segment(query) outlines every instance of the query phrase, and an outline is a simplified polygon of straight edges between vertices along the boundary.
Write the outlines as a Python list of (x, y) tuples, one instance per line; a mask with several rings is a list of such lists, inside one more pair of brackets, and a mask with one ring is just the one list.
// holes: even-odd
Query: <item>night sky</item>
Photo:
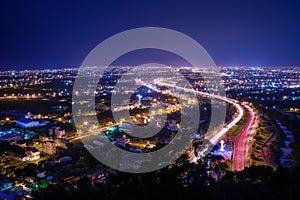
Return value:
[[(209, 53), (217, 65), (226, 65), (237, 66), (241, 65), (260, 66), (289, 66), (300, 65), (300, 4), (295, 1), (241, 1), (210, 1), (152, 1), (113, 1), (109, 0), (101, 1), (33, 1), (29, 0), (23, 1), (12, 1), (8, 0), (0, 2), (0, 69), (23, 69), (69, 67), (78, 67), (89, 52), (102, 41), (111, 36), (125, 30), (140, 27), (153, 26), (169, 28), (179, 31), (197, 40)], [(143, 59), (143, 54), (132, 56), (121, 64), (132, 64), (132, 59)]]

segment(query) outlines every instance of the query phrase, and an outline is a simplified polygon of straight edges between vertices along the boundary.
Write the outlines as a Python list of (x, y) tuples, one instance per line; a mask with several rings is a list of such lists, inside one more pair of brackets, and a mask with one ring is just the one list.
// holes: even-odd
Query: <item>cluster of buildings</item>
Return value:
[[(38, 137), (31, 140), (32, 145), (27, 145), (25, 141), (24, 133), (20, 132), (15, 129), (12, 129), (8, 131), (0, 131), (0, 141), (6, 141), (12, 144), (16, 144), (20, 146), (26, 150), (26, 156), (20, 159), (23, 161), (34, 161), (40, 159), (40, 151), (50, 155), (53, 155), (57, 153), (57, 148), (68, 149), (69, 141), (65, 130), (58, 126), (52, 126), (47, 133), (42, 134), (38, 135)], [(19, 126), (23, 128), (29, 128), (43, 126), (47, 125), (50, 122), (48, 121), (38, 119), (22, 118), (16, 121), (16, 126)]]
[(56, 154), (57, 150), (57, 147), (64, 149), (67, 149), (68, 147), (69, 141), (66, 137), (65, 138), (66, 134), (65, 130), (57, 126), (53, 126), (53, 127), (49, 129), (49, 133), (44, 135), (39, 135), (39, 136), (35, 143), (37, 148), (41, 151), (48, 154), (52, 155)]
[[(280, 98), (283, 100), (291, 99), (292, 100), (300, 99), (299, 89), (300, 87), (300, 72), (298, 67), (282, 67), (278, 68), (270, 67), (254, 67), (222, 67), (221, 70), (223, 77), (224, 84), (227, 91), (235, 90), (254, 95), (257, 94), (274, 94), (274, 98)], [(285, 91), (289, 92), (288, 93), (279, 97), (275, 94), (284, 92)]]
[(15, 70), (9, 71), (0, 71), (0, 89), (6, 89), (10, 88), (15, 89), (22, 87), (33, 87), (36, 85), (47, 84), (51, 84), (58, 81), (63, 83), (66, 87), (62, 90), (53, 91), (44, 90), (28, 91), (22, 90), (10, 91), (6, 91), (0, 94), (0, 99), (15, 99), (13, 100), (22, 99), (27, 99), (29, 100), (34, 99), (38, 99), (50, 97), (63, 96), (70, 96), (72, 91), (67, 86), (72, 86), (74, 78), (75, 78), (77, 73), (77, 69), (69, 68), (71, 69), (59, 69), (33, 70), (13, 71)]
[(68, 79), (75, 78), (77, 72), (77, 68), (65, 68), (63, 69), (55, 69), (33, 70), (21, 70), (16, 71), (14, 70), (0, 71), (0, 88), (12, 88), (20, 86), (26, 86), (42, 84), (50, 82), (51, 80), (64, 79)]
[[(59, 148), (64, 149), (68, 149), (69, 141), (65, 136), (66, 136), (66, 134), (65, 130), (57, 126), (54, 126), (48, 130), (50, 132), (44, 135), (39, 135), (38, 138), (32, 140), (33, 145), (27, 146), (26, 143), (20, 143), (14, 142), (12, 143), (17, 144), (25, 149), (26, 149), (26, 156), (22, 158), (21, 157), (21, 161), (35, 161), (41, 158), (40, 153), (40, 152), (47, 153), (45, 154), (53, 155), (57, 153), (57, 149)], [(10, 137), (10, 142), (15, 141), (17, 141), (23, 139), (21, 136), (17, 138), (12, 138), (11, 134)], [(16, 140), (11, 140), (14, 139)]]

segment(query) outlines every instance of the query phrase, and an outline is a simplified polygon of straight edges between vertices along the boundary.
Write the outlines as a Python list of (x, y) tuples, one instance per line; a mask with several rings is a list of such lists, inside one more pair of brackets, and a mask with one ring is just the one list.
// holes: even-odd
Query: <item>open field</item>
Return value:
[(42, 98), (44, 99), (16, 99), (0, 100), (0, 110), (27, 110), (28, 112), (40, 114), (47, 114), (52, 111), (53, 112), (57, 111), (54, 109), (50, 107), (54, 106), (63, 106), (61, 107), (67, 106), (71, 106), (67, 103), (67, 99), (59, 98), (61, 99), (55, 98), (50, 98), (52, 99), (46, 98)]

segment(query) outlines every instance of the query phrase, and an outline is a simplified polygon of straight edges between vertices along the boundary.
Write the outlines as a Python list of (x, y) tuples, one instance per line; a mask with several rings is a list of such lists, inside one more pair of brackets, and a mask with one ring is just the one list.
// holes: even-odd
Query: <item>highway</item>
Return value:
[[(248, 154), (252, 138), (253, 138), (254, 131), (257, 124), (257, 120), (255, 118), (255, 114), (252, 108), (245, 104), (244, 103), (244, 107), (248, 110), (249, 114), (249, 119), (240, 136), (236, 146), (235, 146), (233, 159), (233, 163), (232, 170), (235, 171), (239, 171), (243, 170), (245, 166), (248, 166)], [(255, 122), (255, 123), (252, 122), (256, 121)]]
[[(248, 121), (238, 140), (237, 145), (235, 145), (232, 170), (235, 171), (239, 171), (243, 170), (245, 166), (249, 165), (248, 155), (251, 143), (258, 121), (255, 116), (253, 109), (249, 106), (244, 103), (242, 104), (248, 111), (250, 116)], [(222, 96), (193, 90), (175, 86), (177, 89), (181, 89), (190, 92), (194, 92), (198, 94), (222, 100), (232, 104), (236, 107), (239, 113), (237, 117), (228, 124), (221, 130), (214, 133), (208, 135), (207, 139), (213, 144), (216, 145), (225, 134), (234, 126), (240, 121), (244, 114), (244, 111), (241, 105), (239, 105), (237, 100), (232, 99)], [(171, 84), (165, 83), (161, 80), (153, 80), (158, 84), (170, 87), (175, 87)], [(198, 157), (191, 160), (196, 161), (201, 157), (205, 156), (204, 153), (208, 149), (204, 149), (200, 152), (198, 152)]]
[[(237, 108), (238, 112), (238, 116), (228, 124), (224, 128), (217, 132), (208, 136), (207, 139), (209, 139), (212, 144), (217, 144), (222, 136), (231, 128), (236, 125), (237, 122), (240, 121), (244, 114), (244, 110), (243, 109), (238, 103), (239, 102), (234, 99), (232, 99), (222, 96), (208, 93), (185, 88), (176, 86), (177, 89), (181, 89), (186, 91), (189, 92), (195, 93), (206, 96), (212, 98), (219, 99), (223, 101), (225, 101), (232, 104)], [(163, 83), (162, 81), (153, 80), (159, 84), (164, 86), (175, 87), (172, 85), (167, 83)]]
[[(159, 79), (155, 79), (154, 82), (156, 84), (165, 86), (170, 87), (176, 87), (176, 89), (180, 89), (185, 91), (188, 92), (196, 93), (202, 95), (212, 98), (218, 99), (232, 104), (237, 108), (238, 112), (238, 116), (234, 119), (222, 129), (213, 133), (211, 133), (205, 138), (207, 139), (214, 145), (216, 145), (220, 140), (229, 130), (231, 128), (237, 124), (240, 121), (244, 114), (244, 111), (242, 107), (237, 100), (214, 94), (203, 92), (176, 86), (166, 83)], [(198, 158), (191, 159), (195, 162), (201, 157), (205, 156), (204, 153), (208, 150), (204, 148), (201, 152), (197, 152), (198, 154)], [(238, 159), (244, 159), (244, 157), (239, 155)], [(252, 121), (249, 120), (247, 124), (252, 124)], [(141, 83), (145, 84), (145, 82), (141, 82), (140, 80), (137, 80)], [(240, 142), (240, 145), (242, 145), (242, 142)], [(251, 127), (248, 127), (247, 129), (247, 130)]]

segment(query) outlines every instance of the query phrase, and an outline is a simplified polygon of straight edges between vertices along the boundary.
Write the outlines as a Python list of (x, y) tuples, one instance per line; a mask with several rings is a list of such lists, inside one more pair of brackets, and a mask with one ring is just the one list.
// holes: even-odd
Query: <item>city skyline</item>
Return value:
[[(299, 81), (300, 73), (299, 68), (283, 67), (279, 69), (242, 67), (243, 68), (221, 67), (222, 81), (226, 94), (222, 95), (216, 90), (214, 77), (192, 67), (174, 68), (191, 84), (192, 88), (177, 83), (176, 74), (171, 74), (170, 69), (159, 66), (148, 66), (154, 69), (148, 71), (148, 77), (143, 77), (138, 68), (118, 66), (109, 68), (102, 76), (96, 90), (92, 84), (100, 75), (97, 67), (89, 67), (79, 73), (76, 68), (44, 70), (0, 71), (0, 170), (0, 194), (8, 199), (13, 195), (31, 199), (59, 198), (62, 194), (71, 199), (94, 198), (98, 195), (106, 194), (105, 199), (111, 199), (115, 194), (116, 190), (115, 186), (121, 184), (118, 196), (126, 199), (141, 192), (160, 198), (162, 193), (177, 188), (171, 195), (176, 196), (187, 190), (191, 192), (186, 197), (202, 192), (217, 195), (219, 199), (224, 199), (229, 195), (247, 195), (242, 190), (233, 192), (227, 189), (246, 186), (250, 193), (254, 193), (262, 199), (278, 194), (291, 195), (298, 194), (299, 151), (300, 87)], [(183, 151), (169, 151), (163, 158), (149, 164), (149, 160), (134, 159), (133, 155), (148, 155), (161, 150), (175, 141), (181, 143), (182, 136), (188, 136), (187, 131), (196, 126), (197, 130), (193, 130), (191, 141)], [(114, 101), (112, 96), (129, 94), (129, 99)], [(76, 85), (76, 79), (86, 76), (87, 85)], [(282, 187), (281, 180), (285, 180), (287, 188), (292, 185), (295, 189), (291, 192)], [(195, 111), (200, 114), (200, 119), (191, 118), (191, 109)], [(178, 153), (184, 153), (181, 157), (170, 163)], [(123, 188), (132, 189), (132, 194), (124, 193)], [(150, 172), (144, 173), (143, 167), (151, 167)], [(120, 150), (124, 153), (112, 155), (116, 149)], [(221, 121), (217, 124), (211, 123), (220, 117)], [(191, 92), (198, 95), (196, 99), (190, 96)], [(118, 114), (122, 118), (115, 118), (111, 113)], [(157, 134), (151, 135), (154, 129), (159, 130)], [(226, 107), (226, 112), (222, 112), (222, 107)], [(135, 128), (145, 128), (146, 132)], [(136, 72), (137, 78), (131, 78)], [(147, 187), (139, 188), (144, 183)], [(121, 165), (114, 165), (117, 161)]]

